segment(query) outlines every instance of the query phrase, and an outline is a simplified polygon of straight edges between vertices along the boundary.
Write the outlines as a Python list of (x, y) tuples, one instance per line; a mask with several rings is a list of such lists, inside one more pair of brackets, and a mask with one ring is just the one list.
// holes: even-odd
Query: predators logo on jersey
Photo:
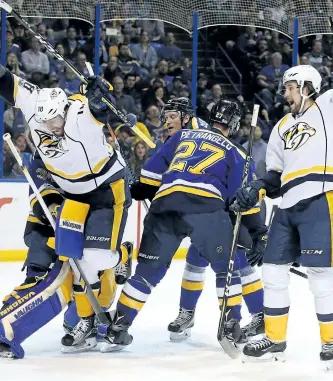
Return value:
[(57, 158), (61, 156), (67, 152), (68, 151), (64, 146), (64, 139), (61, 137), (57, 137), (44, 131), (36, 130), (35, 130), (40, 140), (39, 145), (38, 143), (38, 148), (46, 157), (53, 158)]
[(300, 122), (290, 128), (284, 132), (282, 137), (285, 145), (285, 150), (289, 149), (294, 151), (304, 145), (312, 136), (316, 134), (316, 130), (312, 127), (310, 127), (307, 123), (303, 122)]

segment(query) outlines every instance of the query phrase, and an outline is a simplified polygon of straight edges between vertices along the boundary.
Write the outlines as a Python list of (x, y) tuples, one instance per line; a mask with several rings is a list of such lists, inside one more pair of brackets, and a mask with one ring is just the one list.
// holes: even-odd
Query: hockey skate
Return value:
[(252, 338), (255, 336), (260, 335), (265, 333), (264, 317), (264, 313), (265, 312), (261, 311), (260, 312), (253, 315), (251, 320), (248, 324), (241, 328), (242, 331), (246, 339)]
[(276, 343), (267, 338), (262, 338), (264, 339), (249, 342), (244, 348), (243, 351), (244, 357), (243, 362), (252, 361), (269, 361), (273, 360), (278, 361), (284, 361), (284, 352), (286, 349), (286, 342)]
[(97, 342), (96, 338), (97, 334), (97, 328), (95, 324), (95, 315), (93, 315), (85, 318), (81, 318), (75, 327), (68, 333), (63, 337), (61, 341), (62, 345), (61, 349), (62, 353), (73, 353), (87, 351), (97, 346)]
[(324, 343), (326, 344), (322, 344), (322, 350), (320, 353), (320, 360), (324, 362), (326, 371), (327, 370), (333, 370), (333, 343)]
[(0, 358), (10, 358), (14, 359), (15, 357), (11, 350), (9, 345), (4, 343), (0, 343)]
[(119, 264), (119, 265), (115, 267), (115, 278), (116, 282), (118, 285), (122, 285), (126, 283), (127, 279), (131, 276), (132, 270), (132, 265), (133, 247), (133, 243), (129, 242), (124, 242), (123, 244), (126, 248), (128, 252), (128, 260), (123, 264)]
[(128, 345), (132, 343), (133, 337), (128, 333), (128, 329), (130, 325), (126, 322), (123, 315), (122, 316), (117, 310), (114, 316), (112, 322), (108, 328), (106, 334), (104, 338), (105, 343), (100, 348), (101, 352), (105, 353), (109, 352), (120, 351), (124, 349)]
[(178, 316), (175, 320), (168, 325), (168, 330), (170, 333), (170, 341), (181, 341), (186, 339), (191, 336), (191, 329), (194, 325), (194, 315), (195, 309), (191, 310), (187, 310), (181, 307), (180, 307)]
[(240, 327), (239, 321), (233, 318), (231, 308), (227, 307), (226, 315), (226, 319), (223, 328), (222, 340), (218, 341), (228, 356), (234, 359), (240, 356), (241, 350), (240, 344), (244, 343), (245, 337)]

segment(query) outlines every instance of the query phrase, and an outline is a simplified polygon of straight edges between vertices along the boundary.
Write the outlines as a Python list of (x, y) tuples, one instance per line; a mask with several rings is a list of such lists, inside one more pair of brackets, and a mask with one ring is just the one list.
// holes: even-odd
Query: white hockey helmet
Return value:
[(39, 123), (45, 122), (54, 118), (59, 115), (64, 118), (66, 114), (66, 106), (69, 104), (66, 93), (60, 88), (45, 88), (40, 90), (37, 99), (35, 107), (35, 120)]
[[(310, 98), (315, 94), (319, 93), (321, 89), (322, 78), (319, 72), (313, 67), (309, 65), (299, 65), (289, 69), (284, 73), (283, 80), (283, 87), (288, 82), (295, 81), (300, 90), (301, 100), (301, 104), (298, 113), (301, 114), (303, 110), (304, 106), (306, 100)], [(308, 95), (303, 94), (303, 89), (306, 82), (311, 83), (314, 90), (315, 91)]]
[(322, 78), (319, 72), (313, 67), (309, 65), (299, 65), (289, 69), (285, 71), (283, 78), (283, 85), (290, 81), (296, 81), (298, 86), (303, 89), (305, 82), (310, 82), (315, 90), (315, 93), (319, 93), (321, 89)]

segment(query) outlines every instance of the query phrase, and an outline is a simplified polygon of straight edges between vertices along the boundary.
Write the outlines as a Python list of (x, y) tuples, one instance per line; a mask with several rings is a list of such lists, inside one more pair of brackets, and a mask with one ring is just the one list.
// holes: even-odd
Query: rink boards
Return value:
[[(0, 261), (24, 261), (27, 250), (23, 240), (23, 235), (27, 217), (29, 213), (28, 183), (18, 183), (0, 182)], [(143, 219), (145, 215), (145, 211), (141, 203), (134, 201), (129, 211), (129, 215), (124, 235), (123, 241), (133, 241), (136, 251), (139, 244), (143, 226)], [(267, 211), (266, 216), (266, 223), (269, 223), (280, 201), (279, 199), (273, 200), (265, 199)], [(176, 254), (175, 259), (182, 259), (185, 257), (189, 243), (189, 239), (185, 239), (182, 243)]]

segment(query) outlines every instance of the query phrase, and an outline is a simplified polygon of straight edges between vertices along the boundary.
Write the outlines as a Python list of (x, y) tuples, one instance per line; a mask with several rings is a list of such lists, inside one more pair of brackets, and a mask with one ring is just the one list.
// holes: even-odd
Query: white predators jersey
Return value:
[(283, 196), (280, 206), (283, 209), (291, 207), (300, 201), (328, 191), (333, 190), (333, 90), (329, 90), (317, 98), (316, 102), (300, 116), (295, 119), (290, 113), (279, 121), (272, 131), (267, 148), (266, 159), (267, 171), (272, 170), (282, 172), (281, 180), (282, 184), (281, 189)]
[(21, 109), (30, 127), (32, 138), (40, 156), (53, 178), (60, 188), (69, 193), (76, 194), (82, 194), (87, 193), (95, 189), (111, 176), (123, 169), (125, 164), (120, 154), (115, 152), (107, 143), (102, 129), (103, 124), (96, 120), (90, 111), (86, 97), (78, 96), (69, 97), (70, 105), (67, 113), (64, 137), (57, 137), (49, 133), (42, 124), (35, 121), (34, 114), (35, 106), (38, 93), (38, 88), (20, 78), (14, 76), (15, 82), (14, 98), (16, 107)]

